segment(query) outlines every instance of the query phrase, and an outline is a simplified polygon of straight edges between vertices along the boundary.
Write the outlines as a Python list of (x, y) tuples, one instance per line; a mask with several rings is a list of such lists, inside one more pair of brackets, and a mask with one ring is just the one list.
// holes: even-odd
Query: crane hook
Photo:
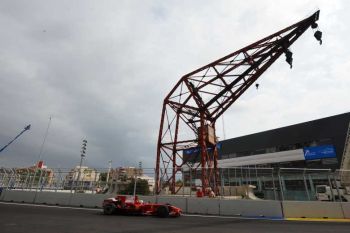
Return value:
[(322, 32), (318, 30), (314, 33), (314, 36), (316, 39), (317, 40), (321, 43), (319, 44), (322, 45)]
[(293, 53), (288, 49), (285, 51), (286, 61), (290, 66), (290, 68), (292, 68), (293, 56), (292, 58)]

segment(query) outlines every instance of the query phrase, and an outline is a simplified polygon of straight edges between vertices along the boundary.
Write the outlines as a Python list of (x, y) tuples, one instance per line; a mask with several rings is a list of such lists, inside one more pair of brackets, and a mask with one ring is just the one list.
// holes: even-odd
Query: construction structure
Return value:
[[(194, 171), (201, 175), (201, 186), (204, 193), (210, 188), (218, 193), (219, 177), (217, 167), (217, 139), (215, 131), (217, 119), (253, 84), (258, 88), (257, 79), (284, 53), (287, 62), (292, 69), (293, 56), (289, 48), (308, 28), (315, 30), (314, 36), (322, 45), (322, 34), (316, 22), (319, 18), (319, 10), (309, 17), (254, 43), (187, 74), (183, 76), (166, 97), (163, 103), (157, 148), (156, 169), (156, 193), (159, 193), (164, 186), (168, 186), (172, 194), (176, 192), (176, 178), (184, 166), (190, 167)], [(200, 152), (200, 163), (194, 165), (183, 159), (182, 151), (189, 148), (197, 148)]]

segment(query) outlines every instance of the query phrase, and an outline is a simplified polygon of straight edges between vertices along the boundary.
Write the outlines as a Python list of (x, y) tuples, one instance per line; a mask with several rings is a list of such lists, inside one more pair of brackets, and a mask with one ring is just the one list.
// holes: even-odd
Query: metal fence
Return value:
[(115, 170), (103, 169), (82, 168), (81, 170), (73, 169), (39, 169), (27, 168), (23, 169), (13, 168), (0, 168), (0, 189), (12, 189), (28, 191), (41, 191), (81, 193), (89, 193), (93, 194), (106, 193), (125, 193), (128, 186), (132, 186), (135, 179), (147, 180), (149, 192), (146, 194), (153, 194), (154, 178), (154, 169), (142, 169), (142, 173), (138, 172), (134, 174), (128, 175), (124, 175), (116, 173)]
[[(223, 198), (240, 198), (274, 200), (294, 200), (313, 201), (317, 200), (328, 201), (350, 201), (350, 190), (348, 185), (350, 178), (350, 170), (339, 170), (333, 171), (326, 169), (267, 168), (235, 167), (237, 168), (223, 168), (219, 169), (219, 196)], [(87, 169), (83, 170), (61, 169), (32, 169), (0, 168), (0, 189), (13, 189), (27, 191), (40, 191), (82, 193), (98, 194), (102, 193), (119, 194), (127, 194), (133, 188), (135, 176), (136, 178), (148, 181), (144, 183), (137, 183), (136, 194), (149, 195), (154, 195), (154, 185), (155, 169), (144, 169), (133, 174), (123, 174), (105, 169)], [(177, 195), (184, 196), (196, 196), (197, 189), (201, 187), (200, 174), (189, 169), (181, 173), (176, 178)], [(164, 178), (161, 182), (162, 191), (160, 195), (172, 195), (169, 191), (169, 185)], [(171, 170), (162, 171), (162, 174), (171, 173)], [(146, 188), (140, 189), (146, 184)]]

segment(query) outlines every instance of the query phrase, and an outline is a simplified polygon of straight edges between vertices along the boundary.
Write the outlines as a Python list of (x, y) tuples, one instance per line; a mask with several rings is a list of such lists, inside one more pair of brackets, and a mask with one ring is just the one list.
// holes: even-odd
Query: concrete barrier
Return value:
[(0, 200), (1, 202), (4, 198), (5, 194), (5, 189), (1, 189), (0, 187)]
[(5, 190), (3, 189), (1, 190), (0, 191), (0, 201), (3, 201), (5, 193)]
[(344, 218), (343, 211), (341, 207), (341, 203), (337, 202), (331, 202), (309, 201), (283, 201), (282, 204), (285, 219), (286, 218), (340, 218)]
[(220, 214), (220, 206), (219, 199), (201, 198), (187, 198), (187, 213), (198, 214), (218, 215)]
[(183, 197), (179, 197), (163, 196), (158, 196), (157, 201), (157, 203), (168, 203), (177, 207), (181, 208), (184, 213), (186, 213), (188, 212), (187, 207), (187, 198)]
[(283, 218), (283, 214), (280, 201), (276, 201), (260, 200), (261, 201), (253, 200), (220, 200), (220, 215), (229, 216), (255, 217), (272, 218), (281, 219)]
[(110, 197), (113, 197), (113, 194), (112, 196), (108, 194), (91, 194), (79, 193), (75, 193), (77, 194), (72, 194), (70, 199), (70, 203), (69, 205), (73, 206), (86, 207), (97, 208), (101, 208), (103, 200)]
[[(75, 206), (94, 207), (102, 207), (102, 204), (103, 200), (109, 198), (117, 196), (118, 195), (112, 194), (103, 194), (105, 195), (99, 194), (96, 195), (92, 194), (74, 194), (73, 196), (72, 194), (71, 205)], [(139, 200), (143, 200), (145, 202), (149, 202), (156, 203), (157, 197), (155, 196), (140, 196), (138, 195)]]
[[(179, 207), (186, 213), (231, 216), (254, 217), (277, 218), (340, 218), (346, 218), (350, 219), (350, 203), (305, 201), (286, 201), (282, 202), (276, 201), (260, 200), (233, 200), (187, 197), (161, 196), (139, 196), (140, 199), (146, 202), (159, 203), (169, 203)], [(107, 194), (89, 194), (79, 193), (75, 194), (58, 192), (42, 192), (15, 190), (3, 190), (0, 196), (1, 201), (57, 205), (67, 206), (98, 207), (102, 207), (102, 201), (106, 198), (114, 196)]]
[(71, 193), (53, 192), (38, 192), (36, 193), (35, 202), (37, 204), (42, 204), (55, 205), (68, 206), (70, 205)]
[(157, 196), (140, 196), (138, 195), (139, 200), (143, 200), (145, 202), (156, 203), (157, 201)]
[(3, 190), (2, 193), (2, 201), (13, 202), (14, 202), (33, 203), (35, 198), (35, 191), (30, 191), (12, 190)]
[(350, 219), (350, 203), (348, 202), (345, 202), (341, 203), (341, 204), (344, 216), (344, 218), (346, 218)]

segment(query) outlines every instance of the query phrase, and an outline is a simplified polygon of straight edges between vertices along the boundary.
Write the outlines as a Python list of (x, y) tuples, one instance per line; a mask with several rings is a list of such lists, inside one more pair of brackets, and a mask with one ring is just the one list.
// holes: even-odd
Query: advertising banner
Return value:
[[(184, 155), (195, 155), (199, 153), (200, 152), (200, 148), (198, 147), (191, 147), (193, 148), (184, 149), (183, 152)], [(217, 149), (220, 150), (221, 148), (221, 143), (217, 143), (219, 144), (216, 144)], [(213, 147), (209, 147), (208, 146), (207, 151), (212, 151), (213, 149)]]
[(335, 149), (333, 145), (321, 145), (323, 146), (305, 147), (304, 149), (303, 147), (305, 160), (313, 160), (325, 158), (336, 158), (336, 154)]

